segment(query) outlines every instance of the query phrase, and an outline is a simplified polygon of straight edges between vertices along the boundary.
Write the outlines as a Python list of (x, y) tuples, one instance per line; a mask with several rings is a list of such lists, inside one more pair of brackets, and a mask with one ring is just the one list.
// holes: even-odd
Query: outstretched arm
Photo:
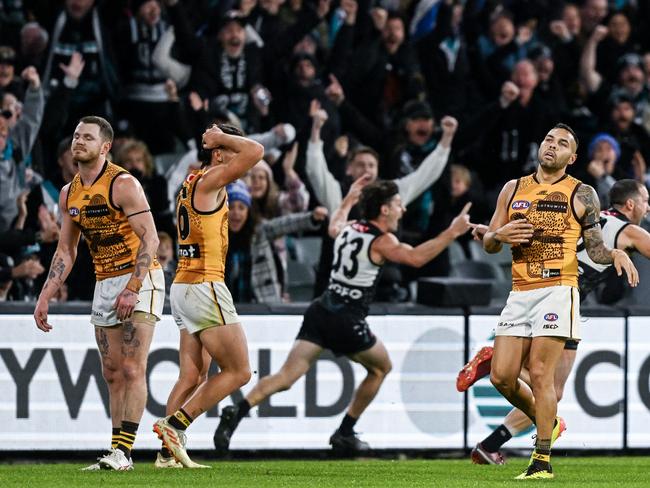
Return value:
[(443, 131), (443, 135), (435, 150), (425, 157), (425, 158), (415, 171), (395, 181), (398, 186), (400, 195), (405, 206), (408, 205), (439, 179), (448, 161), (452, 142), (458, 126), (458, 123), (454, 117), (446, 116), (441, 120), (441, 124)]
[(586, 250), (588, 255), (595, 263), (602, 264), (613, 264), (619, 276), (625, 271), (628, 281), (631, 286), (636, 286), (639, 280), (638, 273), (626, 252), (619, 249), (610, 249), (604, 243), (600, 226), (600, 206), (598, 197), (593, 187), (583, 184), (577, 189), (573, 203), (577, 216), (582, 227), (582, 234)]
[(443, 251), (453, 240), (467, 232), (474, 225), (469, 222), (469, 217), (468, 213), (471, 206), (471, 201), (463, 209), (458, 216), (455, 217), (449, 227), (436, 237), (425, 242), (415, 247), (409, 245), (401, 242), (391, 233), (387, 233), (375, 240), (371, 250), (373, 261), (378, 262), (386, 260), (401, 264), (405, 264), (414, 267), (422, 267)]
[(55, 296), (57, 292), (68, 276), (76, 259), (77, 248), (80, 237), (80, 231), (79, 226), (75, 225), (67, 210), (66, 202), (69, 188), (68, 184), (61, 192), (59, 198), (59, 207), (62, 213), (62, 225), (59, 239), (55, 253), (52, 259), (49, 273), (39, 296), (34, 313), (34, 317), (38, 328), (47, 333), (53, 327), (47, 322), (48, 308), (49, 301)]
[(127, 217), (131, 227), (140, 240), (140, 245), (137, 252), (134, 270), (125, 288), (118, 296), (114, 305), (119, 320), (124, 320), (131, 316), (138, 299), (138, 294), (144, 279), (155, 259), (159, 242), (153, 218), (144, 192), (139, 182), (131, 175), (125, 174), (117, 177), (114, 184), (113, 193), (115, 204), (123, 210)]
[(645, 257), (650, 259), (650, 233), (638, 225), (627, 225), (619, 236), (617, 244), (617, 248), (622, 250), (631, 249), (637, 251)]

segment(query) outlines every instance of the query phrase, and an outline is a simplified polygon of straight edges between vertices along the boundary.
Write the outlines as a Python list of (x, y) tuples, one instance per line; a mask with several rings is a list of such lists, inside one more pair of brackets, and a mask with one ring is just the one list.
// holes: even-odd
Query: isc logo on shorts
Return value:
[(511, 206), (513, 210), (521, 210), (528, 209), (530, 206), (530, 202), (525, 200), (518, 200), (513, 202)]
[(555, 321), (559, 318), (557, 314), (553, 313), (548, 313), (544, 316), (544, 320), (549, 322), (553, 322)]

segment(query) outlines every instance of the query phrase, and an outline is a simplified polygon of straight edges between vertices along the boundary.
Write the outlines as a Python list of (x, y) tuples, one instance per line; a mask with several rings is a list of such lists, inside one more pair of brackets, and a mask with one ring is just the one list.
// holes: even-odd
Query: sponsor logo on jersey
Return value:
[(545, 279), (551, 278), (558, 277), (562, 274), (560, 269), (543, 269), (542, 272), (542, 278)]
[(568, 213), (568, 202), (558, 202), (545, 200), (537, 201), (537, 211), (543, 212)]
[(200, 246), (197, 244), (183, 244), (179, 245), (177, 254), (179, 258), (200, 258)]
[(78, 216), (80, 212), (78, 207), (72, 207), (68, 209), (69, 215), (73, 216)]
[(328, 289), (332, 292), (342, 297), (348, 297), (354, 300), (358, 300), (363, 297), (363, 293), (360, 289), (352, 288), (348, 287), (341, 284), (333, 282), (329, 284)]
[(548, 191), (547, 190), (543, 190), (539, 192), (538, 191), (537, 195), (547, 195), (548, 193)]
[(83, 200), (90, 200), (90, 196), (89, 194), (85, 194), (82, 199)]
[(555, 322), (559, 318), (558, 314), (554, 313), (548, 313), (544, 316), (544, 320), (548, 322)]
[(100, 217), (107, 216), (110, 214), (108, 206), (105, 204), (98, 205), (89, 205), (85, 207), (85, 211), (86, 217)]
[(499, 327), (512, 327), (516, 325), (515, 323), (509, 322), (500, 322), (496, 325)]
[(528, 209), (530, 206), (530, 202), (526, 200), (518, 200), (513, 202), (511, 208), (514, 210), (521, 210)]

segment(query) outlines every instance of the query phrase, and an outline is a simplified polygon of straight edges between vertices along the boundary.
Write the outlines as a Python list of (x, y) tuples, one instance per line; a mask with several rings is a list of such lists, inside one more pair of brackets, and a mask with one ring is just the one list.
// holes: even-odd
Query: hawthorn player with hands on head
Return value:
[[(251, 375), (246, 338), (229, 291), (224, 282), (225, 265), (228, 246), (228, 210), (227, 185), (246, 174), (263, 157), (263, 146), (243, 136), (239, 129), (226, 123), (209, 127), (203, 135), (202, 168), (187, 175), (177, 197), (177, 219), (179, 250), (177, 272), (170, 292), (172, 314), (180, 330), (180, 358), (181, 372), (169, 398), (167, 408), (168, 416), (155, 422), (153, 428), (164, 444), (165, 452), (186, 468), (199, 468), (206, 467), (191, 461), (186, 450), (186, 430), (196, 418), (249, 381)], [(207, 369), (210, 358), (219, 365), (220, 371), (197, 385), (197, 381)], [(169, 459), (162, 459), (159, 452), (156, 467), (176, 467)]]

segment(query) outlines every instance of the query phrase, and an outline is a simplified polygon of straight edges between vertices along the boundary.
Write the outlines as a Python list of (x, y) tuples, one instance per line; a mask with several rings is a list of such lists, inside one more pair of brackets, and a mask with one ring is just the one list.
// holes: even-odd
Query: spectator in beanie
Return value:
[(278, 273), (277, 257), (274, 255), (272, 241), (280, 236), (305, 230), (317, 230), (327, 215), (327, 211), (319, 206), (312, 212), (306, 212), (288, 215), (268, 220), (261, 220), (252, 207), (252, 199), (249, 191), (243, 181), (239, 180), (227, 186), (229, 210), (228, 214), (229, 226), (229, 250), (226, 262), (226, 283), (233, 296), (234, 302), (280, 303), (282, 299), (282, 285), (280, 281), (281, 273)]
[(617, 162), (621, 154), (621, 149), (617, 140), (609, 134), (605, 133), (599, 133), (589, 142), (588, 149), (589, 162), (587, 166), (587, 174), (583, 181), (596, 189), (600, 202), (600, 207), (604, 209), (609, 208), (609, 191), (615, 183), (617, 179), (625, 176), (621, 171), (617, 171)]

